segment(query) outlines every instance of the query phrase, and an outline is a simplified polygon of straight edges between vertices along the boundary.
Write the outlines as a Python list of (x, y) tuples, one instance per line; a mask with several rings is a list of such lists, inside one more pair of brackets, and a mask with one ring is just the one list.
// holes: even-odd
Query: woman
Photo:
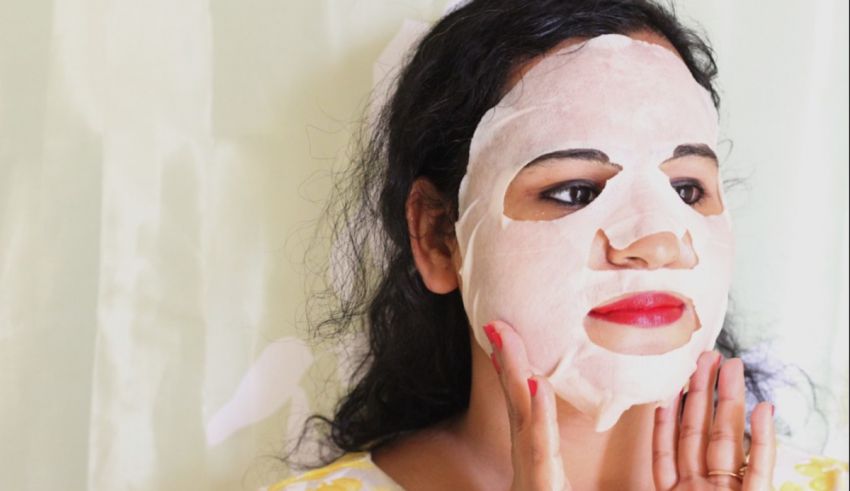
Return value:
[[(716, 70), (709, 47), (662, 6), (642, 0), (481, 0), (472, 2), (441, 19), (419, 43), (374, 131), (357, 173), (362, 206), (344, 215), (342, 235), (358, 265), (339, 313), (326, 325), (343, 331), (362, 313), (370, 345), (353, 385), (328, 423), (332, 445), (349, 454), (334, 463), (276, 485), (271, 489), (516, 489), (770, 489), (776, 452), (772, 404), (760, 402), (751, 413), (749, 461), (745, 460), (745, 385), (762, 400), (757, 378), (737, 358), (725, 359), (711, 348), (733, 355), (734, 342), (723, 326), (731, 258), (731, 235), (714, 153), (718, 97), (713, 85)], [(381, 225), (382, 248), (362, 226), (370, 215)]]

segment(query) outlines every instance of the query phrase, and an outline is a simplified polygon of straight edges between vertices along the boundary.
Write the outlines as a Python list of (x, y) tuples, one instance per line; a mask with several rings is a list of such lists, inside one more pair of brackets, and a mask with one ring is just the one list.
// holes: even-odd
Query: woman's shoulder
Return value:
[(811, 490), (836, 491), (846, 491), (848, 487), (848, 462), (829, 457), (810, 454), (780, 443), (777, 449), (774, 479), (774, 490), (779, 491), (807, 491)]
[(403, 491), (401, 487), (389, 478), (373, 461), (369, 452), (347, 453), (327, 466), (308, 471), (299, 475), (291, 477), (268, 487), (265, 491)]

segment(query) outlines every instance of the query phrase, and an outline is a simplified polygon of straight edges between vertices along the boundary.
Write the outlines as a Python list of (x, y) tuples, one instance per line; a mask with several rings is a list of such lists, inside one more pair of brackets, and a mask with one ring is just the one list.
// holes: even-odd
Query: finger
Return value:
[(500, 382), (504, 393), (509, 416), (512, 440), (518, 435), (527, 431), (531, 421), (531, 398), (527, 380), (532, 374), (528, 365), (524, 345), (519, 337), (507, 323), (495, 321), (484, 328), (493, 346), (494, 363), (499, 367)]
[(560, 452), (560, 438), (557, 424), (556, 405), (554, 390), (546, 378), (534, 376), (530, 380), (533, 387), (536, 383), (536, 390), (531, 392), (531, 408), (532, 416), (530, 430), (525, 438), (520, 441), (520, 453), (529, 459), (527, 470), (530, 481), (530, 489), (560, 491), (570, 489), (565, 476), (562, 459)]
[(509, 324), (502, 322), (492, 322), (486, 330), (494, 348), (494, 354), (500, 370), (500, 377), (508, 408), (511, 431), (514, 478), (513, 489), (527, 489), (560, 491), (568, 489), (559, 448), (560, 443), (554, 392), (547, 380), (542, 377), (533, 376), (522, 340)]
[[(735, 473), (744, 461), (743, 439), (745, 428), (745, 410), (744, 369), (742, 361), (736, 358), (728, 360), (722, 364), (718, 378), (718, 401), (714, 421), (711, 427), (706, 457), (707, 469), (712, 470), (720, 470)], [(716, 485), (729, 487), (740, 484), (732, 476), (711, 476), (710, 480)]]
[(772, 480), (775, 464), (776, 444), (773, 414), (773, 405), (765, 401), (756, 406), (751, 415), (751, 425), (752, 441), (750, 449), (749, 462), (744, 478), (743, 491), (767, 491), (772, 489)]
[(653, 478), (657, 491), (666, 491), (672, 489), (678, 482), (676, 452), (679, 422), (678, 417), (682, 394), (680, 393), (670, 404), (668, 408), (660, 407), (655, 410), (655, 421), (653, 433)]
[(706, 450), (709, 430), (712, 418), (714, 399), (714, 391), (717, 369), (722, 358), (720, 354), (715, 352), (705, 352), (699, 357), (697, 369), (691, 377), (679, 434), (677, 461), (680, 482), (685, 482), (706, 476)]

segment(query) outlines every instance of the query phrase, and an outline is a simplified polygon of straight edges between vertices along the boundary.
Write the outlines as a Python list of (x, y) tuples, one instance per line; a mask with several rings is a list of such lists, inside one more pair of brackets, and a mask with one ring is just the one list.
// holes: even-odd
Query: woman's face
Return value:
[(470, 146), (470, 162), (459, 193), (458, 243), (462, 296), (479, 344), (487, 350), (486, 336), (478, 332), (484, 323), (498, 319), (513, 325), (525, 342), (531, 364), (550, 379), (557, 392), (580, 408), (595, 412), (601, 427), (630, 405), (671, 398), (683, 384), (701, 352), (712, 347), (722, 325), (731, 273), (732, 246), (731, 225), (724, 209), (716, 156), (717, 116), (709, 95), (693, 78), (682, 60), (660, 39), (608, 35), (570, 42), (521, 69), (511, 91), (481, 119)]
[[(512, 219), (526, 221), (552, 221), (576, 212), (588, 205), (604, 190), (606, 182), (618, 174), (622, 166), (612, 161), (601, 149), (582, 149), (558, 154), (536, 160), (522, 168), (510, 184), (505, 194), (504, 214)], [(631, 354), (660, 354), (684, 345), (699, 326), (697, 317), (691, 301), (678, 292), (665, 292), (682, 301), (683, 309), (664, 308), (642, 315), (586, 315), (583, 326), (592, 342), (616, 352)], [(687, 205), (705, 216), (716, 215), (723, 211), (719, 190), (718, 159), (708, 146), (685, 146), (658, 165), (669, 178), (670, 185)], [(620, 250), (613, 247), (602, 232), (594, 236), (590, 259), (597, 269), (612, 268), (652, 269), (663, 268), (691, 268), (698, 258), (689, 239), (681, 240), (671, 234), (653, 234)], [(668, 40), (652, 32), (640, 31), (629, 36), (635, 39), (661, 46), (679, 56)], [(521, 65), (511, 80), (512, 86), (540, 59)], [(555, 49), (573, 46), (586, 39), (570, 39)], [(622, 295), (602, 303), (599, 307), (624, 299)]]
[[(504, 213), (512, 219), (522, 221), (552, 221), (577, 212), (592, 202), (604, 190), (606, 182), (621, 170), (621, 166), (611, 162), (600, 149), (584, 149), (539, 160), (525, 166), (511, 182), (505, 195)], [(680, 292), (668, 291), (669, 295), (682, 302), (681, 308), (676, 304), (641, 312), (600, 314), (590, 311), (584, 319), (584, 326), (591, 341), (612, 351), (630, 354), (660, 354), (685, 345), (699, 325), (692, 302)], [(645, 236), (621, 249), (612, 246), (606, 235), (601, 232), (594, 235), (588, 260), (594, 269), (652, 269), (665, 268), (688, 269), (696, 265), (698, 258), (688, 234), (681, 239), (670, 233), (658, 233)], [(684, 203), (705, 216), (716, 215), (723, 210), (719, 189), (718, 161), (713, 151), (708, 147), (683, 146), (680, 150), (659, 164), (659, 168), (669, 179), (670, 185)], [(640, 292), (633, 292), (604, 301), (600, 307)], [(650, 295), (643, 302), (658, 301), (664, 297)]]

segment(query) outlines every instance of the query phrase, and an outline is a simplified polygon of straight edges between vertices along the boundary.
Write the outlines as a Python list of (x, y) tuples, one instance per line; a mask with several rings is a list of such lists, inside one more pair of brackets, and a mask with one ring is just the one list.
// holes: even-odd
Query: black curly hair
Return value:
[[(428, 178), (442, 196), (431, 204), (445, 210), (447, 233), (457, 218), (457, 190), (466, 170), (470, 140), (482, 115), (500, 100), (516, 67), (546, 53), (568, 38), (651, 31), (665, 37), (677, 51), (696, 81), (710, 93), (716, 107), (720, 100), (714, 83), (717, 69), (710, 45), (696, 32), (680, 24), (672, 8), (649, 0), (475, 0), (441, 18), (420, 41), (399, 72), (394, 91), (375, 122), (364, 128), (364, 136), (357, 158), (338, 185), (329, 209), (335, 241), (350, 266), (336, 271), (346, 285), (342, 295), (331, 288), (312, 300), (319, 302), (323, 318), (311, 326), (314, 337), (331, 340), (353, 333), (365, 337), (365, 351), (357, 357), (347, 393), (339, 401), (331, 418), (316, 414), (309, 418), (300, 437), (284, 461), (292, 467), (305, 467), (290, 457), (313, 429), (325, 450), (311, 467), (328, 463), (343, 453), (372, 450), (409, 432), (424, 428), (462, 413), (468, 407), (471, 377), (470, 328), (458, 290), (439, 296), (426, 288), (414, 264), (404, 206), (415, 179)], [(744, 371), (749, 395), (758, 400), (768, 400), (767, 371), (749, 363)], [(716, 346), (727, 357), (739, 356), (742, 350), (731, 331), (727, 320)]]

